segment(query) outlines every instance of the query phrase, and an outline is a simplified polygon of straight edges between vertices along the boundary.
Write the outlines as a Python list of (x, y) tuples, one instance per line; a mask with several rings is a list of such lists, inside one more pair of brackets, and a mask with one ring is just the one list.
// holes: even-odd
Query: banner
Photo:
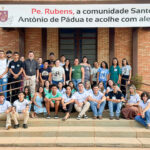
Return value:
[(150, 4), (85, 4), (77, 5), (74, 4), (70, 5), (0, 5), (0, 27), (49, 27), (53, 28), (66, 27), (150, 27)]

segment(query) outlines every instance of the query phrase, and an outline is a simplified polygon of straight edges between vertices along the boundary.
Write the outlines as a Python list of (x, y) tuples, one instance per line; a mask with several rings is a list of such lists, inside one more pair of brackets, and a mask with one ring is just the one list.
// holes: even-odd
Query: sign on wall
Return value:
[(0, 5), (0, 27), (150, 27), (150, 4), (95, 4), (83, 4), (79, 5)]

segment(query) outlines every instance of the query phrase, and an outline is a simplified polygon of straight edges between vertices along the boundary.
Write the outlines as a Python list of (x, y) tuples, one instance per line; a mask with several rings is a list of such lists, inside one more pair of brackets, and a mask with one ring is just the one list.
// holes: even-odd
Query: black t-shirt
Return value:
[(108, 93), (108, 95), (110, 99), (121, 99), (123, 96), (122, 92), (118, 91), (116, 92), (118, 93), (115, 93), (112, 91)]
[(67, 69), (64, 65), (63, 67), (65, 71), (66, 81), (70, 80), (69, 79), (69, 76), (70, 68)]
[(49, 76), (50, 71), (51, 73), (51, 68), (49, 66), (47, 69), (41, 68), (40, 71), (41, 75), (43, 80), (48, 80)]
[[(11, 68), (14, 73), (17, 74), (20, 72), (21, 68), (23, 68), (23, 64), (19, 59), (16, 63), (14, 60), (10, 62), (9, 65), (9, 70)], [(10, 72), (10, 78), (13, 78), (13, 76)], [(20, 79), (21, 78), (21, 74), (18, 78)]]

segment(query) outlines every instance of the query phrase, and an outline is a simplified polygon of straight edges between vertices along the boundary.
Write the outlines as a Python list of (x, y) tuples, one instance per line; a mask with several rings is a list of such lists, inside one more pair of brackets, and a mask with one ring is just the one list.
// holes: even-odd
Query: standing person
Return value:
[(11, 112), (12, 118), (15, 124), (14, 127), (15, 129), (19, 128), (20, 125), (19, 124), (18, 120), (22, 120), (24, 121), (23, 126), (23, 128), (28, 128), (27, 121), (28, 123), (29, 115), (29, 101), (25, 99), (24, 98), (24, 93), (22, 92), (20, 92), (18, 96), (19, 99), (14, 102), (13, 104), (12, 113)]
[(48, 113), (46, 118), (48, 119), (51, 118), (50, 114), (50, 110), (51, 106), (53, 109), (55, 106), (55, 114), (54, 119), (58, 119), (59, 118), (58, 115), (58, 111), (60, 103), (62, 99), (61, 96), (62, 96), (61, 93), (60, 94), (57, 90), (57, 86), (55, 84), (51, 86), (51, 92), (46, 95), (44, 100), (45, 100), (47, 112)]
[(86, 81), (90, 81), (91, 70), (91, 66), (88, 62), (88, 60), (86, 56), (84, 56), (80, 65), (84, 68), (84, 84)]
[(52, 67), (55, 65), (55, 56), (53, 52), (50, 52), (49, 56), (49, 60), (47, 60), (51, 68)]
[(91, 92), (89, 97), (88, 98), (88, 99), (90, 103), (91, 108), (93, 112), (94, 117), (93, 118), (93, 119), (97, 119), (97, 117), (100, 119), (102, 119), (102, 115), (105, 107), (106, 102), (106, 98), (103, 93), (100, 92), (98, 86), (96, 85), (93, 86), (93, 91)]
[(129, 91), (128, 91), (126, 96), (125, 98), (126, 102), (125, 106), (122, 110), (122, 113), (125, 119), (134, 119), (135, 117), (138, 113), (138, 106), (140, 102), (140, 96), (136, 93), (136, 89), (134, 85), (132, 85), (129, 87)]
[(70, 67), (70, 60), (68, 59), (66, 59), (65, 64), (63, 67), (65, 71), (66, 83), (67, 86), (69, 81)]
[(71, 114), (74, 105), (74, 101), (72, 97), (71, 88), (72, 87), (68, 86), (66, 87), (66, 91), (62, 96), (62, 102), (61, 100), (62, 104), (62, 108), (63, 110), (66, 114), (63, 118), (62, 120), (65, 121), (70, 117), (70, 112)]
[(55, 62), (55, 67), (52, 68), (52, 73), (51, 71), (52, 78), (51, 76), (52, 82), (52, 84), (58, 85), (59, 82), (63, 82), (65, 86), (65, 73), (64, 68), (60, 66), (60, 62), (61, 61), (57, 60)]
[(6, 93), (7, 88), (7, 84), (8, 78), (7, 79), (8, 66), (7, 59), (5, 57), (4, 51), (2, 50), (0, 50), (0, 92), (4, 92), (5, 98), (6, 100), (7, 96), (7, 91)]
[(77, 89), (78, 85), (78, 83), (82, 82), (83, 84), (84, 82), (84, 68), (80, 65), (79, 64), (79, 60), (80, 59), (76, 58), (74, 60), (74, 65), (71, 67), (70, 72), (70, 78), (69, 76), (70, 80), (72, 80), (76, 89)]
[(110, 79), (114, 81), (114, 83), (118, 84), (118, 86), (120, 86), (121, 80), (121, 70), (119, 66), (119, 63), (117, 58), (113, 58), (112, 62), (112, 66), (111, 66), (109, 71), (110, 73)]
[(23, 57), (22, 55), (20, 58), (20, 62), (21, 60), (24, 64), (25, 59), (24, 55)]
[(39, 57), (38, 60), (39, 69), (43, 68), (44, 64), (43, 66), (43, 61), (42, 57)]
[(132, 74), (131, 71), (131, 67), (128, 63), (127, 59), (125, 57), (122, 61), (122, 68), (121, 69), (122, 73), (121, 84), (121, 88), (122, 92), (124, 95), (125, 97), (126, 93), (126, 82), (128, 86), (130, 83), (131, 78)]
[(44, 83), (47, 79), (47, 81), (51, 81), (51, 68), (49, 66), (47, 61), (44, 61), (44, 65), (43, 68), (42, 68), (39, 70), (40, 74), (40, 80), (41, 86), (44, 86)]
[(32, 115), (32, 119), (33, 118), (37, 117), (37, 114), (39, 114), (43, 113), (45, 115), (47, 111), (46, 110), (45, 106), (44, 105), (44, 98), (45, 96), (43, 87), (40, 86), (37, 91), (34, 95), (33, 100), (34, 107), (34, 111)]
[(34, 58), (34, 53), (33, 51), (29, 51), (28, 55), (28, 59), (26, 61), (25, 59), (24, 66), (24, 74), (26, 81), (25, 79), (24, 86), (30, 86), (31, 90), (31, 94), (34, 95), (35, 92), (36, 82), (39, 82), (39, 66), (37, 62)]
[(20, 90), (21, 85), (21, 81), (20, 81), (22, 78), (23, 68), (23, 64), (19, 59), (19, 54), (18, 52), (14, 52), (13, 55), (14, 60), (10, 62), (9, 67), (10, 77), (12, 92), (11, 100), (12, 104), (18, 97), (18, 94)]
[(5, 97), (3, 93), (0, 93), (0, 120), (6, 120), (6, 130), (10, 129), (11, 127), (11, 119), (10, 114), (11, 110), (11, 106), (10, 102), (5, 100)]
[(87, 93), (84, 89), (84, 86), (82, 82), (81, 82), (79, 83), (78, 84), (78, 92), (76, 92), (73, 96), (74, 101), (75, 99), (75, 104), (74, 106), (77, 112), (79, 112), (77, 119), (78, 120), (80, 120), (83, 116), (86, 120), (88, 117), (86, 114), (86, 113), (88, 110), (90, 106), (90, 103), (88, 101), (88, 95), (89, 97), (88, 91)]
[(107, 82), (109, 79), (109, 74), (108, 65), (104, 60), (101, 64), (99, 70), (98, 68), (97, 77), (97, 85), (99, 82), (103, 82), (104, 84), (105, 89), (106, 89), (107, 83)]
[(60, 58), (60, 66), (64, 67), (63, 66), (65, 65), (66, 58), (63, 54)]
[(121, 119), (118, 117), (120, 117), (120, 113), (122, 105), (122, 102), (125, 101), (123, 95), (119, 90), (118, 92), (118, 88), (117, 84), (114, 83), (113, 87), (113, 91), (109, 92), (107, 98), (109, 109), (110, 115), (110, 119), (111, 121), (114, 117), (114, 110), (116, 113), (116, 118), (117, 120)]
[(96, 85), (97, 83), (97, 74), (99, 66), (98, 62), (96, 60), (94, 63), (94, 66), (91, 70), (91, 85)]
[(9, 64), (13, 59), (12, 58), (12, 54), (13, 54), (11, 50), (8, 50), (6, 53), (7, 60), (8, 66)]
[(139, 116), (138, 114), (135, 118), (136, 121), (143, 125), (148, 129), (150, 129), (150, 97), (148, 93), (147, 92), (143, 92), (141, 95), (141, 100), (139, 104)]

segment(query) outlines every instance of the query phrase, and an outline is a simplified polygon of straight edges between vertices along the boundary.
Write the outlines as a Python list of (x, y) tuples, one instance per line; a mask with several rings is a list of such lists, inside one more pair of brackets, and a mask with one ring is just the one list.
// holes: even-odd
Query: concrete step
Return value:
[(24, 129), (20, 127), (19, 129), (15, 129), (5, 130), (4, 128), (0, 128), (0, 137), (70, 137), (111, 137), (130, 138), (150, 138), (150, 130), (144, 129), (146, 128), (132, 127), (108, 127), (95, 127), (94, 125), (90, 127), (86, 126), (85, 127), (73, 126), (66, 126), (48, 127), (29, 127), (28, 129)]
[(22, 138), (14, 137), (15, 138), (7, 137), (0, 137), (0, 146), (3, 147), (111, 147), (130, 148), (150, 148), (150, 139), (148, 138), (114, 138), (116, 137), (111, 138), (105, 137), (107, 138), (101, 137), (69, 137), (71, 138), (65, 137), (30, 137), (32, 138), (26, 137), (20, 137)]
[[(54, 127), (61, 126), (91, 126), (108, 127), (139, 127), (143, 128), (143, 126), (138, 123), (134, 120), (127, 120), (123, 119), (117, 120), (113, 119), (115, 120), (109, 120), (108, 118), (104, 118), (101, 120), (97, 119), (95, 120), (91, 118), (86, 119), (76, 120), (75, 118), (71, 118), (70, 120), (70, 117), (67, 121), (63, 122), (61, 118), (59, 119), (52, 119), (38, 118), (34, 119), (30, 118), (28, 122), (29, 127), (35, 127), (52, 126), (56, 126)], [(5, 121), (1, 121), (0, 126), (0, 127), (4, 127), (5, 125)]]

